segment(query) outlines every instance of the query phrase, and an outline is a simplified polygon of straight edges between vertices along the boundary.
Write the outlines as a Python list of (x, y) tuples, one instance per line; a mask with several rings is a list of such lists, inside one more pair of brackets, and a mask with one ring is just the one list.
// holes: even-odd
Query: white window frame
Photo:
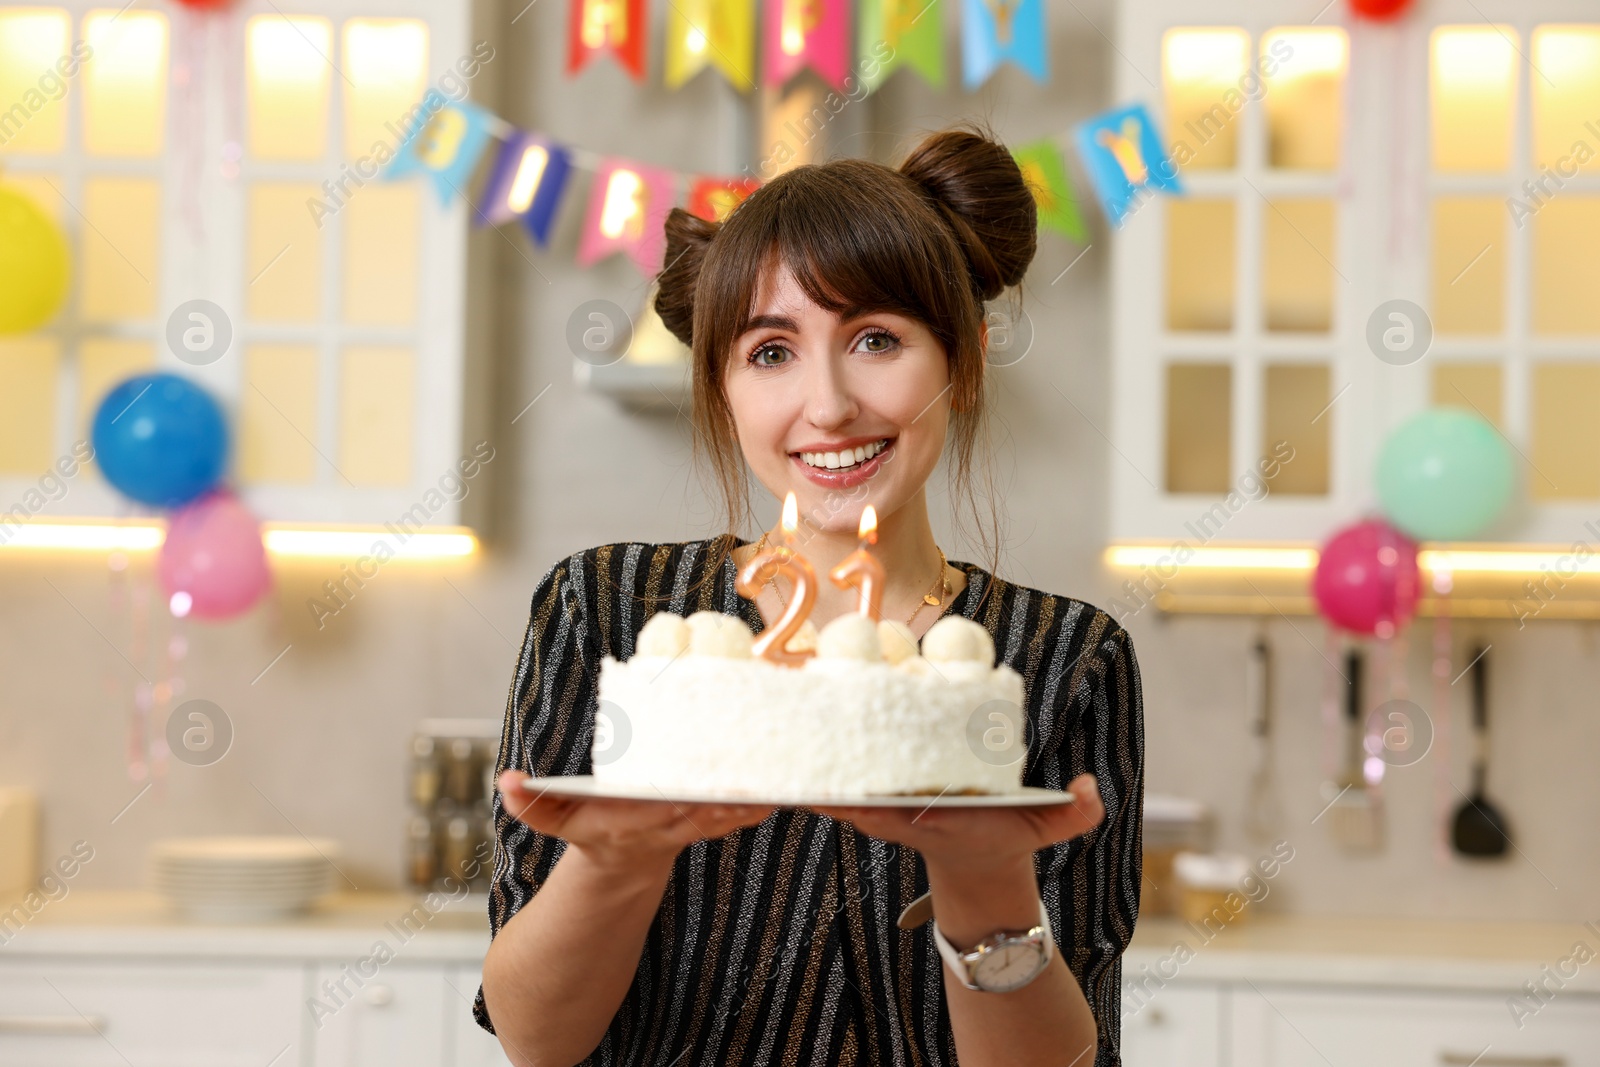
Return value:
[[(1600, 359), (1600, 338), (1536, 339), (1528, 334), (1532, 224), (1518, 231), (1507, 216), (1506, 332), (1494, 339), (1435, 338), (1426, 357), (1406, 367), (1381, 363), (1366, 346), (1366, 319), (1380, 303), (1398, 297), (1428, 308), (1431, 300), (1431, 216), (1433, 195), (1471, 193), (1508, 197), (1536, 173), (1530, 164), (1529, 48), (1533, 29), (1547, 23), (1600, 24), (1600, 9), (1586, 0), (1418, 0), (1412, 12), (1394, 24), (1355, 20), (1343, 0), (1212, 0), (1201, 11), (1183, 0), (1121, 0), (1115, 64), (1115, 99), (1148, 103), (1169, 145), (1176, 135), (1164, 116), (1161, 39), (1170, 27), (1239, 27), (1249, 33), (1252, 59), (1259, 54), (1261, 35), (1278, 28), (1337, 25), (1346, 29), (1350, 44), (1340, 170), (1331, 175), (1268, 171), (1263, 163), (1263, 103), (1248, 103), (1236, 118), (1240, 131), (1238, 167), (1232, 172), (1182, 171), (1188, 195), (1238, 190), (1235, 323), (1232, 332), (1176, 334), (1164, 330), (1166, 199), (1153, 196), (1113, 238), (1111, 438), (1115, 445), (1109, 532), (1112, 543), (1197, 541), (1186, 527), (1220, 500), (1217, 494), (1171, 494), (1164, 492), (1165, 366), (1170, 358), (1214, 359), (1233, 365), (1231, 474), (1235, 483), (1265, 449), (1260, 437), (1263, 363), (1327, 358), (1330, 370), (1330, 488), (1326, 497), (1272, 495), (1236, 510), (1210, 543), (1320, 542), (1343, 524), (1379, 512), (1373, 475), (1379, 449), (1388, 432), (1430, 404), (1432, 366), (1437, 360), (1498, 359), (1503, 369), (1502, 418), (1520, 482), (1514, 504), (1483, 538), (1516, 543), (1568, 544), (1584, 535), (1583, 524), (1600, 514), (1600, 499), (1552, 502), (1529, 500), (1526, 484), (1539, 476), (1528, 464), (1530, 359)], [(1512, 168), (1505, 176), (1434, 176), (1430, 160), (1429, 46), (1437, 25), (1511, 25), (1520, 34)], [(1268, 335), (1260, 327), (1260, 265), (1265, 195), (1322, 195), (1338, 192), (1334, 325), (1328, 336)], [(1600, 194), (1600, 178), (1582, 177), (1569, 183), (1561, 195)]]
[[(358, 326), (341, 322), (343, 214), (334, 215), (322, 229), (322, 320), (312, 325), (251, 324), (245, 317), (247, 186), (252, 180), (321, 181), (338, 177), (344, 160), (342, 74), (332, 72), (325, 157), (311, 161), (241, 160), (238, 178), (225, 181), (218, 166), (229, 130), (229, 100), (238, 101), (237, 137), (248, 141), (243, 29), (256, 14), (322, 16), (333, 22), (333, 63), (339, 63), (343, 22), (354, 17), (415, 18), (429, 26), (428, 83), (435, 86), (445, 67), (470, 53), (482, 2), (413, 0), (298, 0), (291, 6), (267, 0), (243, 0), (226, 12), (197, 15), (174, 4), (160, 5), (169, 27), (166, 135), (162, 152), (149, 160), (89, 156), (82, 150), (83, 92), (75, 78), (60, 106), (67, 107), (66, 149), (59, 155), (6, 154), (6, 167), (15, 174), (50, 173), (73, 204), (80, 205), (85, 174), (158, 177), (163, 186), (155, 321), (97, 326), (77, 321), (75, 297), (45, 332), (62, 338), (53, 456), (65, 456), (87, 429), (76, 426), (78, 385), (76, 344), (86, 334), (150, 341), (155, 346), (155, 370), (177, 372), (213, 391), (228, 412), (232, 450), (226, 479), (263, 521), (357, 526), (399, 521), (470, 452), (467, 293), (487, 279), (468, 279), (469, 205), (457, 199), (442, 209), (430, 182), (417, 178), (420, 210), (417, 310), (415, 326), (400, 328)], [(314, 482), (307, 484), (235, 484), (246, 347), (255, 342), (308, 342), (318, 347), (319, 381)], [(346, 344), (395, 344), (413, 349), (415, 367), (411, 483), (392, 487), (349, 486), (336, 471), (339, 356)], [(199, 188), (205, 240), (193, 241), (180, 201), (185, 163), (178, 155), (179, 89), (171, 82), (184, 20), (207, 32)], [(165, 320), (176, 306), (195, 297), (213, 300), (229, 313), (235, 334), (230, 352), (210, 366), (191, 366), (170, 353), (165, 342)], [(152, 511), (117, 495), (95, 469), (74, 477), (66, 497), (33, 516), (34, 521), (120, 517)], [(25, 5), (64, 9), (72, 20), (69, 40), (80, 38), (85, 13), (117, 5), (83, 0), (35, 0)], [(36, 484), (40, 473), (0, 476), (0, 508), (9, 508)], [(458, 525), (470, 519), (460, 502), (446, 498), (428, 517), (428, 526)], [(86, 223), (69, 207), (62, 220), (75, 255)], [(483, 103), (477, 79), (471, 95)]]

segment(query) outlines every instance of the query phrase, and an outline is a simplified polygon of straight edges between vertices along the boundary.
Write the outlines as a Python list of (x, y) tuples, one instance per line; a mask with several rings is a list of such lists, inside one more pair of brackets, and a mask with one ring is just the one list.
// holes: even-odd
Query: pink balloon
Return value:
[(1415, 615), (1421, 585), (1416, 543), (1382, 520), (1366, 520), (1339, 530), (1323, 547), (1313, 579), (1312, 593), (1322, 614), (1335, 625), (1356, 633), (1388, 637)]
[(220, 490), (207, 493), (172, 513), (158, 562), (158, 575), (169, 598), (185, 593), (190, 598), (189, 613), (204, 619), (226, 619), (248, 610), (272, 585), (258, 520), (231, 492)]

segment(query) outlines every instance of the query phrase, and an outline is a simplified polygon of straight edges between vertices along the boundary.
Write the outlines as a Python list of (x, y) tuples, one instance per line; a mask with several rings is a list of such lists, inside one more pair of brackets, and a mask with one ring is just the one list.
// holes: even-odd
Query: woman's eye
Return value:
[(787, 355), (786, 351), (779, 345), (766, 344), (753, 351), (748, 358), (748, 362), (757, 366), (776, 366), (775, 362), (768, 362), (762, 357), (766, 354)]
[(875, 353), (882, 353), (891, 351), (899, 345), (899, 340), (897, 336), (887, 331), (878, 331), (865, 335), (861, 340), (861, 344), (868, 346), (867, 351)]

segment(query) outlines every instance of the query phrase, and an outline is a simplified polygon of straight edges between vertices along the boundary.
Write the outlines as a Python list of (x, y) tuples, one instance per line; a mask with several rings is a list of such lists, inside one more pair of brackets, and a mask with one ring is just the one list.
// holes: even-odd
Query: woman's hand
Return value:
[(759, 823), (772, 813), (774, 807), (734, 803), (718, 804), (558, 796), (524, 788), (523, 783), (531, 777), (520, 771), (506, 770), (496, 780), (506, 811), (538, 832), (563, 839), (603, 865), (619, 868), (669, 865), (684, 847), (700, 839), (721, 837), (741, 827)]
[(998, 865), (1088, 832), (1104, 821), (1105, 811), (1094, 775), (1084, 774), (1072, 780), (1066, 789), (1075, 797), (1071, 803), (1046, 806), (1005, 808), (961, 808), (941, 806), (934, 800), (924, 809), (904, 808), (855, 807), (848, 805), (811, 806), (811, 810), (851, 823), (867, 835), (917, 849), (929, 866), (956, 869), (976, 864)]

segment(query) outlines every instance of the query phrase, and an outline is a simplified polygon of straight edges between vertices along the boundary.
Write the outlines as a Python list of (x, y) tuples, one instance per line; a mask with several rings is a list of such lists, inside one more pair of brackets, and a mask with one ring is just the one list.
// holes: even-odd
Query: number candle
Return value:
[(859, 526), (860, 546), (830, 571), (829, 576), (835, 585), (841, 588), (855, 587), (859, 590), (858, 612), (875, 622), (881, 618), (881, 603), (885, 574), (884, 566), (868, 551), (868, 545), (876, 543), (877, 531), (875, 508), (869, 504), (863, 510)]
[(758, 635), (752, 647), (753, 654), (784, 665), (798, 666), (815, 653), (811, 650), (793, 653), (785, 647), (811, 611), (816, 595), (814, 568), (793, 546), (793, 536), (798, 526), (796, 497), (792, 491), (787, 494), (782, 515), (782, 541), (746, 562), (737, 580), (737, 589), (741, 595), (754, 600), (768, 580), (785, 574), (794, 582), (794, 594), (781, 617)]

